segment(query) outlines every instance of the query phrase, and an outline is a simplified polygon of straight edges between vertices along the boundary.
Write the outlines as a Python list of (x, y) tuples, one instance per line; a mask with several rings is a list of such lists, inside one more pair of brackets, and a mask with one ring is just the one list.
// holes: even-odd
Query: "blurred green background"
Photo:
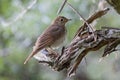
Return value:
[[(24, 65), (23, 63), (26, 58), (30, 53), (35, 42), (37, 38), (42, 32), (54, 19), (57, 15), (57, 11), (60, 6), (62, 2), (62, 0), (0, 0), (0, 80), (65, 80), (66, 78), (66, 72), (65, 70), (60, 72), (54, 71), (47, 67), (43, 65), (37, 63), (37, 62), (34, 58), (30, 60), (28, 64)], [(72, 76), (71, 80), (120, 80), (120, 75), (119, 77), (120, 71), (120, 55), (118, 54), (117, 58), (115, 58), (115, 53), (116, 54), (120, 52), (115, 52), (108, 57), (106, 57), (100, 64), (98, 61), (102, 54), (104, 48), (103, 48), (98, 51), (94, 52), (92, 52), (86, 56), (87, 60), (87, 65), (84, 60), (81, 62), (79, 70), (78, 68), (77, 73), (73, 78)], [(120, 27), (120, 17), (108, 4), (100, 2), (103, 0), (68, 0), (82, 15), (83, 17), (87, 19), (90, 15), (99, 9), (105, 6), (109, 7), (112, 9), (107, 14), (93, 23), (94, 27), (94, 28), (99, 29), (103, 26)], [(68, 32), (67, 39), (65, 45), (69, 44), (69, 43), (72, 39), (77, 29), (83, 24), (82, 20), (80, 21), (78, 16), (66, 5), (62, 11), (61, 15), (65, 16), (72, 19), (72, 21), (67, 24), (67, 28)], [(26, 9), (31, 6), (33, 6), (29, 9)], [(34, 2), (37, 1), (36, 3)]]

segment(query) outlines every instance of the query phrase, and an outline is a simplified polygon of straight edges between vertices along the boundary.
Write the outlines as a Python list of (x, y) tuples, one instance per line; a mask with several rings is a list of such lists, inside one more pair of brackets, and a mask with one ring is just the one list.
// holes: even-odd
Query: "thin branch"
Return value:
[[(97, 12), (96, 12), (87, 19), (87, 23), (90, 24), (95, 20), (101, 17), (107, 13), (110, 9), (108, 8), (103, 9), (105, 10), (101, 10)], [(75, 35), (74, 37), (79, 35), (77, 34), (80, 34), (82, 30), (81, 29), (86, 25), (82, 25), (78, 30)]]
[(14, 19), (9, 22), (3, 21), (1, 21), (1, 24), (4, 26), (9, 26), (13, 24), (15, 22), (22, 18), (27, 12), (29, 10), (36, 4), (37, 0), (33, 0), (29, 6), (28, 4), (28, 7), (19, 13)]
[[(67, 3), (72, 10), (79, 16), (79, 17), (81, 21), (81, 17), (83, 20), (89, 28), (90, 29), (92, 30), (93, 35), (96, 35), (93, 33), (94, 31), (93, 27), (89, 24), (88, 23), (84, 17), (74, 8), (71, 4), (67, 2)], [(96, 37), (94, 36), (95, 41), (96, 39)]]
[(58, 8), (57, 14), (60, 14), (64, 7), (67, 1), (68, 0), (63, 0), (63, 2), (59, 9)]

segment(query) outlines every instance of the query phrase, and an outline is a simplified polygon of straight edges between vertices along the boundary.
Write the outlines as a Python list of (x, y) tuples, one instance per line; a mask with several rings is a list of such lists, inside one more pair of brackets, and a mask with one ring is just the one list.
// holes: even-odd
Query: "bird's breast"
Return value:
[(54, 43), (50, 46), (53, 47), (58, 47), (65, 41), (66, 33), (66, 28), (63, 28), (63, 29), (57, 32), (56, 35), (55, 37), (54, 35)]
[(59, 47), (61, 45), (63, 45), (61, 44), (65, 41), (66, 33), (62, 36), (51, 45), (51, 47)]

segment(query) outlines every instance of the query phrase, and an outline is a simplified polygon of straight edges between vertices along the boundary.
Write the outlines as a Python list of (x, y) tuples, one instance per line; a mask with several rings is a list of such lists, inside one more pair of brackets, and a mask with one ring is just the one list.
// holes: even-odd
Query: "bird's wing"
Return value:
[(47, 46), (49, 46), (55, 42), (56, 37), (54, 36), (60, 36), (60, 33), (59, 35), (61, 28), (60, 30), (59, 26), (52, 25), (52, 26), (47, 29), (37, 40), (35, 44), (35, 50), (38, 50)]
[(38, 38), (35, 44), (35, 45), (34, 49), (37, 50), (42, 50), (40, 49), (48, 46), (52, 44), (54, 39), (53, 38), (50, 34), (49, 32), (46, 34), (44, 34)]
[[(24, 63), (25, 65), (30, 59), (31, 58), (38, 52), (42, 49), (48, 46), (49, 46), (54, 43), (55, 40), (53, 36), (51, 36), (51, 32), (57, 31), (60, 29), (56, 26), (52, 26), (51, 28), (49, 27), (37, 40), (34, 47), (32, 52), (27, 58)], [(58, 36), (59, 36), (59, 35), (58, 34)]]
[(27, 58), (24, 63), (25, 64), (36, 54), (42, 49), (45, 47), (46, 47), (52, 44), (53, 42), (53, 38), (49, 35), (51, 34), (46, 33), (48, 34), (44, 34), (39, 37), (36, 42), (34, 48), (33, 46), (33, 51), (32, 52)]

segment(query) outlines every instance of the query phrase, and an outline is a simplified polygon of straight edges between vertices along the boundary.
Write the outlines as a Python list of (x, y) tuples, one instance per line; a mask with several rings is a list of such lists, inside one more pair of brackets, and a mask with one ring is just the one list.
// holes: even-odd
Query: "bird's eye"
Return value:
[(63, 17), (62, 19), (61, 17), (60, 21), (64, 21)]

